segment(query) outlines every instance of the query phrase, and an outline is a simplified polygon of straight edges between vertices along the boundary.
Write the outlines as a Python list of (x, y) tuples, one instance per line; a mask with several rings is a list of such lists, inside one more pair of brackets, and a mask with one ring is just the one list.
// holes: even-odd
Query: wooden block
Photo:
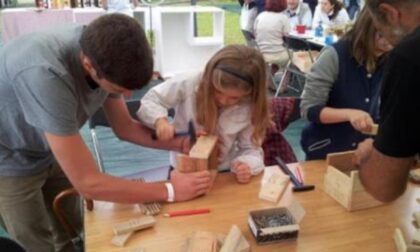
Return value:
[(362, 132), (365, 134), (372, 135), (374, 136), (377, 135), (378, 131), (378, 124), (373, 124), (371, 129), (370, 131), (366, 131)]
[(111, 242), (112, 244), (116, 246), (121, 247), (125, 246), (125, 245), (128, 240), (134, 233), (135, 232), (130, 232), (123, 234), (114, 236)]
[(236, 252), (250, 252), (251, 250), (250, 245), (244, 236), (241, 236), (241, 238), (239, 244), (238, 244)]
[(420, 226), (420, 212), (416, 212), (415, 214), (414, 212), (414, 217), (416, 221), (418, 226)]
[(290, 181), (290, 177), (279, 173), (274, 173), (268, 180), (266, 184), (261, 187), (259, 194), (259, 198), (265, 200), (273, 202), (277, 202), (279, 199), (284, 190), (287, 186), (289, 181)]
[(154, 226), (155, 222), (156, 222), (154, 218), (151, 216), (147, 216), (140, 218), (136, 219), (132, 219), (128, 221), (116, 224), (114, 226), (113, 230), (115, 235), (119, 235), (139, 230)]
[(196, 144), (192, 148), (189, 153), (189, 155), (179, 154), (177, 156), (177, 169), (181, 172), (192, 172), (204, 170), (209, 170), (213, 169), (217, 170), (218, 161), (216, 144), (217, 144), (217, 136), (203, 136), (198, 138)]
[(397, 229), (396, 227), (393, 238), (398, 252), (406, 252), (407, 250), (407, 246), (401, 231), (398, 227)]
[(222, 248), (221, 247), (220, 252), (232, 252), (245, 251), (249, 251), (250, 247), (249, 244), (243, 236), (240, 230), (236, 225), (232, 225), (232, 226), (225, 240), (224, 241)]
[(420, 245), (420, 229), (417, 229), (415, 234), (414, 235), (412, 243), (415, 245)]
[[(236, 252), (249, 252), (251, 251), (250, 246), (248, 242), (244, 236), (241, 236), (241, 238), (239, 242), (239, 244), (236, 249), (237, 249)], [(222, 234), (217, 234), (219, 235), (216, 235), (218, 242), (219, 245), (220, 243), (222, 247), (225, 240), (226, 236)]]
[(207, 159), (209, 158), (211, 153), (215, 147), (217, 143), (217, 138), (218, 137), (209, 135), (210, 136), (202, 136), (198, 138), (196, 143), (195, 144), (191, 149), (189, 153), (189, 156), (193, 158), (203, 159)]
[(188, 239), (187, 248), (186, 252), (216, 252), (218, 248), (218, 242), (216, 237), (213, 233), (205, 231), (200, 231), (193, 233), (193, 235)]

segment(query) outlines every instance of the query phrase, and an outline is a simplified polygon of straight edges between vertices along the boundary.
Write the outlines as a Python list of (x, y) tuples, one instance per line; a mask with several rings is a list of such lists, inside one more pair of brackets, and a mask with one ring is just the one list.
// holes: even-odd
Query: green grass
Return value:
[[(231, 0), (233, 1), (215, 1), (207, 2), (199, 1), (197, 5), (208, 6), (215, 6), (221, 8), (225, 10), (224, 15), (224, 41), (225, 45), (236, 44), (246, 44), (245, 40), (240, 29), (239, 20), (240, 20), (239, 13), (240, 11), (239, 2)], [(213, 34), (212, 25), (212, 15), (208, 13), (201, 13), (197, 15), (197, 28), (198, 36), (210, 36)]]

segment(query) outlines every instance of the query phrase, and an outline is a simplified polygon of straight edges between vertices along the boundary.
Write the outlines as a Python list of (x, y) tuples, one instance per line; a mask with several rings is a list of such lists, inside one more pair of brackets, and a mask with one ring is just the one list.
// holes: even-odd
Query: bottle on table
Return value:
[(322, 21), (319, 21), (319, 25), (315, 28), (315, 37), (322, 37), (323, 35), (323, 30)]

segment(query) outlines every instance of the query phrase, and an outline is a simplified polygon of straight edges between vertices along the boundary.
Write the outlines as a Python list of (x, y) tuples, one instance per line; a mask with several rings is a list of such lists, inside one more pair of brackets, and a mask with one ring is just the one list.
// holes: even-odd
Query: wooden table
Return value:
[(182, 246), (187, 236), (196, 231), (208, 231), (227, 234), (232, 224), (237, 224), (252, 247), (252, 251), (308, 251), (312, 252), (341, 251), (357, 252), (366, 251), (396, 251), (392, 236), (396, 227), (401, 229), (407, 241), (411, 241), (415, 231), (413, 224), (413, 213), (420, 211), (420, 206), (415, 199), (420, 197), (420, 187), (410, 183), (408, 189), (403, 196), (393, 203), (375, 208), (353, 212), (348, 212), (323, 191), (323, 178), (326, 168), (325, 161), (313, 161), (302, 163), (305, 182), (316, 185), (316, 190), (307, 192), (292, 193), (289, 186), (283, 197), (282, 201), (286, 201), (293, 196), (301, 203), (306, 210), (306, 214), (301, 223), (299, 236), (297, 240), (289, 241), (267, 245), (257, 246), (247, 224), (248, 212), (252, 210), (272, 207), (275, 204), (258, 199), (261, 177), (255, 177), (250, 184), (245, 185), (237, 184), (233, 175), (229, 173), (219, 174), (212, 190), (208, 195), (188, 202), (168, 204), (163, 207), (163, 212), (204, 207), (212, 208), (210, 214), (169, 218), (158, 215), (156, 227), (138, 232), (130, 239), (124, 248), (115, 247), (110, 243), (113, 236), (112, 229), (113, 224), (140, 216), (138, 207), (134, 205), (124, 205), (101, 202), (95, 202), (95, 209), (91, 212), (86, 211), (84, 220), (85, 226), (85, 236), (86, 251), (127, 251), (139, 247), (144, 247), (147, 252), (152, 252), (168, 251), (173, 252), (182, 251)]

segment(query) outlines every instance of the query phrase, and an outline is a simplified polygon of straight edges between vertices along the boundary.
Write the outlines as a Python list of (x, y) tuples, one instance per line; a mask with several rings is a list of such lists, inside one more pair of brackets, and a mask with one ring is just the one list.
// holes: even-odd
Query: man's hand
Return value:
[(373, 120), (370, 115), (371, 114), (361, 110), (351, 109), (347, 111), (347, 116), (349, 121), (355, 130), (362, 132), (369, 132), (371, 131), (374, 124)]
[(235, 172), (237, 181), (240, 183), (249, 183), (252, 177), (251, 171), (249, 166), (247, 164), (237, 161), (233, 164), (233, 171)]
[(208, 192), (210, 185), (211, 180), (210, 173), (208, 170), (190, 173), (181, 173), (177, 170), (171, 171), (171, 176), (170, 180), (174, 188), (175, 194), (175, 201), (184, 201), (192, 199), (204, 194)]
[(357, 166), (359, 166), (366, 161), (368, 157), (369, 157), (372, 150), (373, 144), (373, 139), (369, 138), (358, 144), (358, 147), (355, 152), (353, 159), (353, 164)]
[(167, 118), (158, 118), (155, 124), (157, 138), (160, 140), (169, 140), (173, 138), (175, 133), (175, 127), (171, 124), (168, 122)]

